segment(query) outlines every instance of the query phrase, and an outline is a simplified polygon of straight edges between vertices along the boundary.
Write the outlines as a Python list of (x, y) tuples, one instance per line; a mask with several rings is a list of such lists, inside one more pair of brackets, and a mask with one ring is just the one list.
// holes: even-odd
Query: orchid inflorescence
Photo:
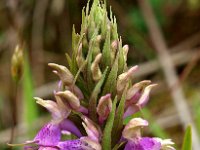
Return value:
[[(55, 100), (45, 100), (35, 97), (37, 103), (46, 108), (52, 114), (52, 120), (43, 127), (32, 141), (26, 141), (24, 148), (27, 150), (31, 149), (48, 150), (109, 150), (113, 149), (138, 150), (175, 150), (172, 146), (174, 143), (169, 139), (163, 140), (159, 138), (142, 137), (141, 132), (141, 128), (148, 126), (148, 122), (141, 118), (132, 118), (126, 125), (122, 124), (125, 118), (132, 115), (137, 112), (145, 106), (149, 99), (150, 90), (157, 84), (152, 84), (150, 80), (145, 80), (138, 83), (132, 84), (132, 79), (139, 66), (134, 66), (128, 69), (126, 61), (129, 48), (127, 45), (122, 46), (122, 39), (118, 37), (116, 19), (110, 10), (110, 18), (108, 15), (105, 2), (99, 2), (99, 0), (94, 0), (90, 9), (89, 2), (82, 12), (82, 22), (80, 34), (77, 34), (73, 27), (72, 40), (72, 57), (66, 54), (69, 66), (69, 68), (53, 63), (48, 63), (55, 74), (59, 76), (60, 80), (58, 84), (58, 88), (54, 91)], [(62, 140), (62, 134), (72, 134), (75, 138), (68, 140)]]

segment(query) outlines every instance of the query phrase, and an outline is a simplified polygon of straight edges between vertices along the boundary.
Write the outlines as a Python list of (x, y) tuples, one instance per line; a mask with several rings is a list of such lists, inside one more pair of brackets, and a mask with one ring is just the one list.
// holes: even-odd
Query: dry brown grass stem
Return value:
[(174, 104), (176, 108), (182, 124), (185, 128), (186, 127), (190, 124), (192, 126), (193, 134), (193, 148), (194, 150), (198, 150), (200, 146), (198, 134), (197, 136), (197, 130), (195, 125), (192, 119), (183, 91), (180, 85), (178, 85), (175, 90), (173, 88), (175, 83), (179, 81), (175, 68), (168, 49), (161, 31), (159, 27), (152, 9), (150, 4), (148, 0), (138, 0), (139, 5), (147, 25), (151, 39), (157, 52), (159, 62), (164, 73), (169, 89), (172, 89), (171, 91), (171, 95), (173, 99)]

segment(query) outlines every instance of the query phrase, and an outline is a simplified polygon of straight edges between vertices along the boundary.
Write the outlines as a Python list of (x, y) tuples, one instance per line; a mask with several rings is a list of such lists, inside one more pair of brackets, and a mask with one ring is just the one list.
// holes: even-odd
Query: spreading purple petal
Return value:
[(61, 132), (60, 128), (58, 124), (48, 123), (50, 124), (45, 125), (39, 132), (34, 139), (34, 141), (38, 141), (37, 143), (38, 145), (49, 146), (54, 146), (60, 141), (61, 137)]
[(161, 148), (161, 143), (156, 140), (152, 139), (154, 138), (145, 137), (137, 140), (132, 141), (132, 139), (131, 141), (130, 139), (126, 145), (124, 150), (160, 150)]

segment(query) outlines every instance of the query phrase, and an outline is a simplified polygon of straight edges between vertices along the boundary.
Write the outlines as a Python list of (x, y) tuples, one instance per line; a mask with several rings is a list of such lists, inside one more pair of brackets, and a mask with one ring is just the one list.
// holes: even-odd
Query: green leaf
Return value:
[(115, 95), (116, 85), (117, 76), (118, 68), (118, 54), (115, 59), (115, 61), (113, 65), (106, 81), (105, 85), (103, 89), (103, 94), (101, 95), (104, 95), (108, 93), (112, 93), (112, 95)]
[(35, 100), (33, 98), (34, 94), (32, 78), (30, 66), (29, 64), (27, 55), (25, 54), (24, 68), (23, 85), (23, 90), (24, 106), (24, 111), (23, 116), (24, 114), (23, 118), (26, 124), (31, 125), (35, 120), (36, 118), (37, 120), (38, 112)]
[(116, 96), (113, 102), (112, 109), (112, 111), (110, 113), (105, 126), (103, 133), (102, 142), (102, 146), (103, 150), (111, 150), (111, 137), (112, 139), (111, 135), (113, 124), (115, 116), (116, 105), (117, 101), (117, 96)]
[(104, 72), (101, 78), (96, 85), (91, 95), (89, 103), (89, 112), (90, 118), (94, 121), (98, 120), (96, 118), (96, 109), (98, 94), (100, 93), (101, 89), (102, 86), (105, 80), (108, 69), (108, 67), (107, 67)]
[(73, 66), (72, 65), (72, 60), (70, 56), (68, 56), (70, 55), (66, 53), (65, 55), (66, 55), (68, 66), (69, 64), (70, 71)]
[(104, 45), (102, 53), (102, 63), (103, 71), (108, 65), (110, 68), (111, 64), (111, 57), (110, 44), (111, 46), (110, 41), (110, 33), (111, 32), (107, 31), (106, 39)]
[(89, 46), (89, 51), (86, 59), (87, 63), (86, 68), (86, 77), (85, 77), (87, 85), (85, 86), (89, 89), (87, 90), (91, 92), (94, 86), (92, 75), (91, 71), (92, 57), (93, 50), (94, 42), (95, 41), (91, 40)]
[(111, 30), (112, 28), (112, 33), (111, 37), (112, 41), (119, 39), (118, 38), (117, 25), (116, 21), (116, 17), (114, 15), (112, 18), (112, 12), (110, 9), (111, 18), (112, 26)]
[(192, 133), (191, 126), (188, 126), (185, 132), (184, 139), (182, 147), (182, 150), (192, 150)]
[(72, 36), (72, 58), (70, 68), (71, 73), (74, 75), (76, 74), (78, 68), (76, 63), (76, 59), (79, 43), (80, 45), (80, 40), (83, 38), (79, 37), (80, 36), (76, 34), (75, 28), (73, 25)]
[(118, 75), (122, 73), (123, 73), (125, 65), (124, 52), (123, 51), (122, 44), (122, 40), (120, 39), (119, 43), (119, 47), (118, 50), (119, 48), (119, 53), (118, 66)]
[(119, 150), (121, 146), (125, 144), (127, 142), (124, 141), (119, 143), (118, 143), (114, 146), (112, 150)]
[(119, 105), (117, 109), (117, 114), (115, 118), (113, 129), (112, 133), (113, 141), (112, 140), (113, 144), (118, 142), (120, 138), (122, 129), (123, 127), (123, 119), (124, 111), (126, 96), (127, 91), (128, 87), (128, 84), (127, 84), (124, 90), (121, 98), (120, 101)]

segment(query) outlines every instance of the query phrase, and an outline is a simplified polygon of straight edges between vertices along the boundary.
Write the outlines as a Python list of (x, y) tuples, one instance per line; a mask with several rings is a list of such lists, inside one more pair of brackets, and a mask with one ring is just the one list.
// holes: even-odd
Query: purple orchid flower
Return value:
[(79, 138), (74, 140), (71, 140), (61, 141), (61, 138), (63, 126), (69, 126), (69, 122), (64, 122), (60, 124), (50, 123), (46, 125), (40, 130), (36, 136), (33, 141), (28, 141), (24, 144), (26, 145), (29, 144), (35, 144), (38, 146), (25, 146), (24, 149), (27, 150), (34, 150), (35, 148), (41, 150), (88, 150), (101, 150), (101, 146), (99, 142), (100, 142), (101, 132), (94, 124), (90, 119), (85, 116), (82, 116), (83, 121), (83, 126), (85, 129), (88, 136), (79, 136)]
[(175, 150), (171, 145), (175, 144), (169, 139), (163, 140), (159, 138), (142, 137), (141, 135), (141, 131), (140, 131), (142, 127), (148, 126), (148, 122), (147, 121), (140, 118), (133, 118), (133, 119), (129, 121), (129, 122), (125, 127), (122, 133), (124, 139), (125, 138), (127, 141), (127, 143), (124, 150)]
[[(127, 93), (127, 98), (128, 96), (126, 103), (124, 117), (125, 118), (137, 112), (146, 105), (149, 100), (149, 97), (151, 89), (157, 85), (158, 84), (150, 84), (150, 85), (147, 84), (151, 83), (148, 81), (143, 81), (130, 88), (130, 89)], [(141, 93), (142, 87), (144, 89)], [(145, 86), (145, 88), (142, 86)], [(146, 86), (146, 85), (148, 85), (148, 86)]]
[[(26, 142), (26, 144), (30, 144), (32, 143), (36, 144), (38, 149), (41, 150), (73, 150), (71, 149), (78, 150), (83, 150), (87, 149), (88, 146), (90, 148), (87, 143), (86, 142), (79, 139), (73, 140), (61, 141), (61, 130), (62, 130), (60, 125), (58, 124), (48, 123), (50, 124), (45, 125), (38, 133), (34, 139), (35, 140)], [(37, 148), (34, 146), (25, 146), (24, 149), (27, 150)]]
[[(32, 141), (28, 141), (20, 145), (27, 145), (23, 148), (26, 150), (32, 150), (36, 149), (43, 150), (92, 150), (101, 150), (100, 140), (101, 136), (101, 130), (97, 127), (94, 124), (90, 119), (85, 116), (82, 116), (83, 122), (83, 126), (85, 129), (88, 136), (82, 136), (81, 132), (79, 130), (73, 122), (68, 119), (67, 118), (71, 111), (69, 106), (63, 103), (62, 99), (56, 95), (56, 102), (49, 100), (44, 100), (40, 98), (36, 97), (37, 103), (47, 108), (52, 115), (52, 119), (50, 123), (46, 124), (38, 133)], [(61, 138), (63, 131), (66, 131), (71, 133), (77, 136), (77, 138), (79, 139), (62, 141)], [(77, 103), (73, 103), (75, 107)], [(29, 144), (34, 144), (33, 146)]]

